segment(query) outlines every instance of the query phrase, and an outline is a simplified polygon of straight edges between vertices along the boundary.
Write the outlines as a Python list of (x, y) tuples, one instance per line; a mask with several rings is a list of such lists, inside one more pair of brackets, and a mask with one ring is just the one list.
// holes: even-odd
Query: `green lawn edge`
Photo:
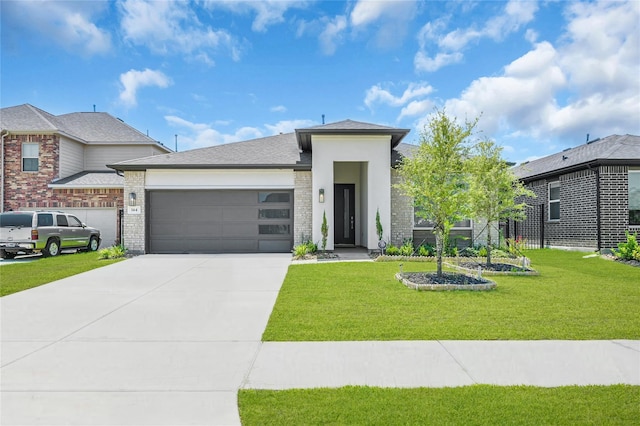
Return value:
[(498, 424), (537, 425), (565, 424), (624, 425), (636, 424), (640, 418), (640, 386), (621, 385), (603, 386), (569, 386), (550, 388), (519, 386), (474, 385), (454, 388), (422, 388), (402, 389), (352, 386), (334, 389), (252, 390), (240, 390), (238, 394), (238, 404), (242, 424), (246, 426), (283, 424), (310, 425), (314, 424), (385, 425), (397, 424), (480, 425)]
[(85, 253), (78, 253), (62, 254), (58, 256), (46, 258), (40, 258), (30, 262), (0, 266), (0, 297), (6, 296), (12, 294), (85, 272), (94, 269), (112, 264), (125, 259), (107, 259), (101, 260), (96, 252), (87, 252)]
[(543, 249), (527, 251), (533, 267), (539, 272), (539, 276), (491, 276), (499, 284), (496, 290), (485, 292), (421, 292), (409, 289), (393, 278), (402, 263), (403, 271), (421, 271), (434, 270), (435, 264), (422, 262), (324, 263), (291, 265), (283, 284), (262, 339), (266, 341), (347, 341), (378, 340), (581, 340), (640, 339), (640, 268), (597, 257), (585, 257), (588, 253)]

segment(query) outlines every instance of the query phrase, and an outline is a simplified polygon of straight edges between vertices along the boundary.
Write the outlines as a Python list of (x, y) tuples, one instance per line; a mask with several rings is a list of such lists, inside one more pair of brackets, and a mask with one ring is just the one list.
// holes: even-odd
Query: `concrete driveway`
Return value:
[(237, 389), (243, 384), (260, 347), (260, 340), (291, 259), (289, 254), (259, 255), (151, 255), (141, 256), (0, 299), (2, 339), (0, 381), (2, 390), (0, 424), (60, 425), (129, 424), (143, 425), (240, 424), (237, 406)]

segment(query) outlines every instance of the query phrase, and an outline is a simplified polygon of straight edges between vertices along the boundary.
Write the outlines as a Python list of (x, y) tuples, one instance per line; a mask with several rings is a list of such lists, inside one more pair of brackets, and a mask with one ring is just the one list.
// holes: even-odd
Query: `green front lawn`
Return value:
[(54, 257), (42, 258), (26, 263), (13, 264), (0, 266), (0, 296), (3, 296), (52, 282), (64, 278), (117, 262), (124, 259), (106, 260), (98, 260), (98, 252), (85, 252), (87, 253), (64, 254)]
[(451, 425), (490, 425), (497, 424), (540, 425), (562, 424), (625, 425), (636, 424), (640, 418), (640, 387), (627, 385), (547, 388), (516, 386), (504, 387), (485, 385), (453, 388), (438, 388), (398, 389), (363, 387), (348, 387), (336, 389), (321, 389), (273, 391), (240, 390), (239, 395), (239, 410), (243, 425), (267, 425), (271, 424), (296, 425), (328, 424), (369, 425), (416, 425), (420, 424)]
[[(527, 252), (533, 267), (540, 272), (539, 276), (500, 276), (492, 277), (498, 284), (497, 290), (486, 292), (419, 292), (408, 289), (394, 279), (399, 263), (323, 263), (291, 266), (284, 282), (263, 337), (264, 341), (399, 340), (518, 340), (556, 339), (579, 340), (602, 339), (640, 339), (640, 269), (600, 258), (583, 258), (585, 253), (545, 249)], [(404, 271), (434, 270), (434, 263), (404, 262)]]

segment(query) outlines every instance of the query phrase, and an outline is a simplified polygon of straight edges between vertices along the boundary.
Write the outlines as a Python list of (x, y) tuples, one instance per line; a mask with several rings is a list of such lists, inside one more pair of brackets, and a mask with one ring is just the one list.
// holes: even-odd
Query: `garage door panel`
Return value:
[(293, 239), (291, 233), (293, 226), (292, 208), (293, 200), (293, 191), (221, 190), (201, 190), (185, 191), (157, 190), (150, 191), (149, 220), (149, 251), (153, 253), (183, 253), (187, 252), (200, 253), (241, 252), (287, 252), (291, 250)]

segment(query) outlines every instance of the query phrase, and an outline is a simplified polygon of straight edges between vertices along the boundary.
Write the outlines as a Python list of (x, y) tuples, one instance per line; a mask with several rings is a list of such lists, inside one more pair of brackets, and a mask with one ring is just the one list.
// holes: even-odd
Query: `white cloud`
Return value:
[(289, 9), (296, 8), (305, 8), (309, 2), (308, 1), (286, 0), (263, 0), (259, 1), (253, 0), (207, 0), (203, 3), (211, 9), (219, 7), (224, 8), (235, 13), (255, 13), (256, 16), (252, 24), (252, 30), (258, 32), (266, 32), (269, 26), (278, 24), (285, 21), (284, 15)]
[(364, 103), (371, 110), (375, 104), (382, 104), (395, 107), (403, 106), (415, 98), (422, 98), (432, 93), (433, 89), (430, 85), (424, 82), (420, 82), (416, 83), (410, 83), (401, 96), (395, 96), (388, 90), (383, 88), (380, 84), (372, 86), (366, 93)]
[(172, 84), (171, 79), (161, 72), (159, 71), (151, 70), (147, 68), (143, 71), (136, 70), (132, 69), (120, 75), (120, 81), (122, 85), (122, 90), (119, 95), (120, 99), (126, 106), (131, 107), (137, 105), (137, 92), (141, 87), (152, 86), (163, 88), (165, 88)]
[(271, 112), (275, 112), (282, 113), (287, 111), (287, 109), (286, 107), (282, 105), (278, 105), (278, 106), (271, 107), (270, 110)]
[(266, 136), (292, 132), (296, 128), (306, 127), (317, 124), (310, 120), (290, 120), (280, 121), (274, 124), (265, 124), (263, 128), (245, 126), (237, 129), (232, 132), (225, 133), (215, 129), (214, 126), (226, 126), (230, 124), (229, 122), (217, 122), (212, 124), (191, 122), (175, 115), (168, 115), (164, 117), (167, 123), (172, 127), (180, 129), (179, 138), (179, 147), (181, 151), (198, 148), (254, 139)]
[[(489, 38), (499, 42), (508, 35), (519, 30), (524, 25), (533, 20), (538, 7), (536, 1), (528, 1), (510, 0), (505, 6), (502, 13), (490, 19), (478, 29), (474, 24), (467, 28), (459, 28), (444, 34), (444, 30), (448, 22), (446, 17), (425, 24), (417, 36), (420, 47), (414, 58), (414, 64), (416, 71), (432, 72), (451, 64), (461, 62), (463, 58), (462, 51), (472, 42), (482, 38)], [(438, 49), (436, 54), (430, 57), (427, 53), (428, 48), (433, 44), (433, 50)], [(535, 35), (527, 32), (527, 38), (533, 39)]]
[(439, 53), (433, 58), (428, 57), (424, 51), (418, 51), (415, 56), (414, 61), (414, 66), (417, 71), (425, 71), (430, 72), (435, 71), (447, 65), (460, 62), (462, 61), (463, 57), (462, 53), (458, 52), (448, 53)]
[(298, 128), (303, 128), (312, 126), (316, 124), (313, 120), (284, 120), (272, 125), (270, 124), (265, 124), (265, 126), (273, 136), (282, 133), (288, 133), (293, 131)]
[(162, 54), (171, 54), (176, 53), (190, 56), (212, 66), (213, 62), (207, 53), (221, 49), (227, 49), (233, 60), (239, 60), (241, 52), (241, 44), (225, 31), (203, 26), (198, 19), (194, 8), (187, 2), (140, 0), (125, 0), (119, 3), (119, 10), (121, 14), (121, 28), (125, 39), (136, 45), (144, 45), (154, 52)]
[(376, 32), (374, 37), (375, 45), (382, 48), (389, 48), (397, 46), (405, 37), (409, 22), (415, 17), (416, 7), (416, 2), (412, 0), (358, 0), (352, 10), (349, 19), (351, 25), (356, 32), (363, 31), (367, 27), (376, 24)]
[(398, 121), (406, 117), (422, 116), (426, 115), (430, 111), (432, 111), (435, 106), (435, 102), (430, 99), (426, 99), (418, 101), (411, 101), (407, 106), (403, 107), (398, 118)]
[(103, 1), (81, 2), (69, 2), (49, 1), (43, 2), (27, 1), (19, 2), (2, 2), (3, 26), (8, 25), (10, 29), (3, 29), (3, 37), (21, 37), (23, 32), (37, 32), (46, 37), (42, 39), (52, 41), (70, 52), (86, 55), (103, 54), (111, 50), (111, 35), (107, 30), (99, 28), (92, 20), (94, 16), (103, 13), (108, 7), (108, 3)]
[(324, 29), (319, 36), (319, 43), (324, 54), (328, 55), (332, 55), (335, 51), (342, 38), (342, 34), (347, 27), (347, 20), (345, 16), (340, 15), (327, 22)]

